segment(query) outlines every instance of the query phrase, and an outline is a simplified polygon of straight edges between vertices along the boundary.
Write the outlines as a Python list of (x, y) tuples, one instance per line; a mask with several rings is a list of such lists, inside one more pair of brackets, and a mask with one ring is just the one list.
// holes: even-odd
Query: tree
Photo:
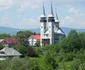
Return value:
[(81, 33), (79, 33), (80, 42), (81, 44), (81, 48), (85, 48), (85, 32)]
[(39, 55), (37, 55), (32, 47), (28, 47), (27, 51), (27, 55), (31, 57), (37, 57)]
[(65, 38), (60, 42), (60, 46), (67, 52), (73, 51), (76, 50), (76, 51), (81, 49), (81, 46), (80, 39), (77, 32), (75, 30), (71, 30), (66, 38)]
[(8, 38), (12, 37), (8, 34), (0, 34), (0, 39)]
[(14, 57), (11, 61), (10, 64), (11, 62), (10, 67), (10, 69), (8, 70), (29, 70), (30, 64), (28, 63), (30, 63), (28, 58), (26, 57), (22, 59), (18, 57)]
[(35, 45), (37, 47), (41, 46), (40, 45), (40, 41), (37, 41)]
[(79, 66), (81, 65), (81, 60), (79, 59), (74, 59), (71, 65), (71, 70), (79, 70)]
[(41, 70), (39, 65), (38, 60), (34, 59), (31, 61), (31, 63), (30, 70)]
[(21, 44), (16, 44), (18, 45), (14, 45), (13, 48), (17, 50), (19, 52), (24, 55), (27, 55), (27, 47), (25, 47), (25, 46)]
[(24, 44), (25, 40), (27, 40), (28, 39), (31, 34), (32, 36), (32, 32), (30, 31), (19, 31), (18, 33), (17, 31), (16, 37), (17, 41), (21, 43), (22, 44)]
[(0, 44), (0, 50), (4, 48), (4, 46)]
[(46, 70), (50, 70), (48, 69), (53, 70), (57, 70), (58, 69), (58, 65), (56, 61), (54, 56), (53, 55), (55, 54), (53, 54), (48, 51), (46, 54), (44, 59), (46, 64), (45, 63), (46, 67)]

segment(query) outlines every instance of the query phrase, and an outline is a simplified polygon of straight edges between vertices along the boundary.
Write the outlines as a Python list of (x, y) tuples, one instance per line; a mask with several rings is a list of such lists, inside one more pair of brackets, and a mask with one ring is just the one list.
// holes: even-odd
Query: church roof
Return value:
[[(60, 34), (65, 35), (65, 34), (61, 28), (57, 29), (59, 30), (55, 29), (54, 32), (56, 34)], [(45, 33), (45, 34), (49, 34), (49, 30), (48, 29)]]
[[(5, 47), (1, 50), (0, 51), (0, 56), (18, 56), (23, 55), (19, 53), (19, 52), (12, 48), (6, 47)], [(1, 54), (2, 53), (4, 54)]]
[(58, 29), (58, 30), (53, 33), (58, 34), (60, 34), (65, 35), (65, 34), (61, 28)]
[(49, 34), (49, 30), (48, 29), (45, 33), (45, 34)]

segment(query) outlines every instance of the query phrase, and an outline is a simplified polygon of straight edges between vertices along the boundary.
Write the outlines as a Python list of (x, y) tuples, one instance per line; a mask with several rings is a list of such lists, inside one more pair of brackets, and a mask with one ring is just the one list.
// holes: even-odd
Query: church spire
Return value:
[(43, 1), (43, 15), (46, 16), (45, 12), (44, 3)]
[(55, 13), (56, 17), (56, 19), (59, 20), (57, 13), (56, 11), (56, 15)]
[(46, 18), (45, 10), (44, 3), (43, 1), (42, 11), (42, 15), (39, 17), (43, 18)]
[(52, 0), (51, 3), (51, 13), (47, 16), (49, 17), (53, 17), (54, 18), (53, 8), (52, 5)]
[(55, 12), (55, 22), (59, 22), (59, 18), (58, 17), (57, 12)]
[(55, 15), (53, 13), (52, 1), (51, 2), (51, 15)]

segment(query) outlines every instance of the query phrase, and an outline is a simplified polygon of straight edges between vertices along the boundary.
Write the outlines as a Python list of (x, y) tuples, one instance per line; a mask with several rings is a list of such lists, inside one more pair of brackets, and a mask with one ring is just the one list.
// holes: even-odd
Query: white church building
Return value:
[(59, 26), (59, 22), (60, 24), (57, 14), (57, 12), (54, 16), (52, 4), (51, 2), (51, 11), (49, 15), (48, 14), (48, 18), (45, 13), (44, 2), (43, 4), (43, 13), (40, 17), (40, 43), (41, 47), (43, 45), (49, 44), (52, 45), (56, 44), (61, 40), (63, 40), (61, 39), (65, 37), (65, 33), (63, 31)]

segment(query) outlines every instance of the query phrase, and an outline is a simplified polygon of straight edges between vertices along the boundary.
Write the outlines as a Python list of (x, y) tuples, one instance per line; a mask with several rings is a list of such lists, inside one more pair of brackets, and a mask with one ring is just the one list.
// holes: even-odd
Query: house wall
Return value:
[(6, 60), (11, 58), (13, 57), (7, 56), (0, 56), (0, 60)]
[(1, 44), (6, 47), (7, 45), (7, 47), (11, 47), (17, 44)]
[(35, 46), (35, 45), (37, 41), (36, 39), (32, 38), (30, 38), (29, 40), (28, 38), (29, 46)]
[(17, 55), (15, 56), (0, 56), (0, 60), (5, 60), (10, 59), (14, 57), (21, 57)]

